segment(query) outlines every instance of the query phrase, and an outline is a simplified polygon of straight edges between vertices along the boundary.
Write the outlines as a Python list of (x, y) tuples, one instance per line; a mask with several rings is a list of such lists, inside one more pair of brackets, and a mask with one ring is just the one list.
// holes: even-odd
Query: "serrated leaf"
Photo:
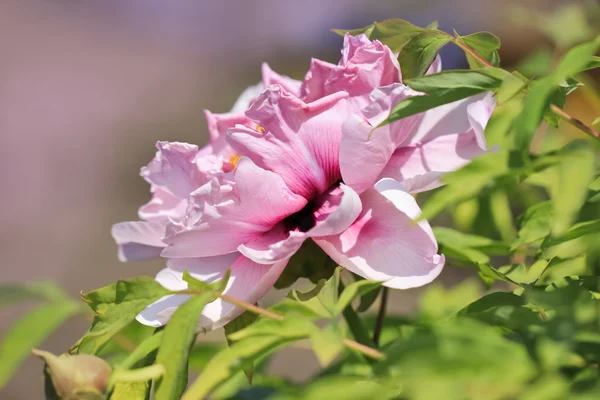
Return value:
[(41, 305), (23, 316), (17, 321), (4, 333), (0, 347), (0, 388), (4, 387), (8, 382), (13, 374), (29, 354), (31, 349), (38, 346), (63, 323), (72, 316), (81, 310), (80, 306), (73, 302), (54, 302)]
[(339, 298), (338, 302), (335, 306), (335, 312), (338, 316), (346, 307), (351, 304), (352, 300), (357, 297), (362, 296), (379, 288), (384, 283), (380, 281), (361, 280), (352, 283), (345, 287)]
[[(460, 40), (493, 65), (497, 67), (500, 63), (500, 58), (498, 53), (501, 43), (499, 38), (491, 33), (487, 32), (480, 32), (461, 37)], [(482, 63), (472, 57), (469, 53), (466, 53), (468, 61), (471, 68), (483, 67)]]
[(179, 399), (187, 387), (188, 374), (188, 360), (190, 351), (193, 344), (201, 312), (208, 303), (214, 300), (214, 295), (211, 291), (190, 297), (188, 301), (179, 306), (164, 329), (163, 339), (156, 358), (156, 363), (164, 365), (166, 372), (159, 381), (155, 396), (156, 400)]
[(77, 352), (81, 354), (95, 354), (107, 344), (114, 335), (135, 319), (142, 310), (155, 301), (171, 293), (152, 278), (146, 277), (141, 277), (130, 280), (122, 281), (82, 295), (84, 300), (96, 314), (90, 329), (79, 342)]
[(400, 51), (398, 59), (400, 66), (403, 79), (409, 79), (422, 76), (431, 65), (442, 47), (452, 40), (450, 36), (443, 32), (435, 30), (429, 30), (412, 37), (410, 41)]

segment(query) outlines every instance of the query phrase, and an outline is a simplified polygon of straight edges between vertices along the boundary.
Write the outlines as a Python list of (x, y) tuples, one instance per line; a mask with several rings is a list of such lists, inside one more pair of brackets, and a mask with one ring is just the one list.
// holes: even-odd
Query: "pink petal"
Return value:
[[(283, 219), (303, 208), (306, 203), (304, 198), (291, 192), (280, 177), (253, 164), (249, 159), (242, 156), (234, 173), (234, 186), (219, 186), (218, 182), (210, 191), (205, 192), (206, 185), (198, 190), (203, 192), (197, 197), (193, 194), (187, 220), (182, 223), (171, 222), (167, 227), (167, 234), (164, 240), (169, 246), (161, 253), (165, 257), (174, 258), (215, 256), (235, 251), (239, 245), (255, 239), (265, 232), (269, 231)], [(229, 187), (229, 193), (223, 195), (224, 187)]]
[(273, 85), (257, 99), (246, 113), (249, 118), (259, 123), (265, 129), (255, 130), (240, 126), (230, 130), (228, 140), (233, 149), (250, 159), (260, 167), (274, 172), (279, 175), (293, 192), (308, 199), (327, 190), (340, 177), (338, 157), (342, 123), (348, 115), (344, 98), (348, 95), (341, 92), (307, 104), (285, 91), (281, 86)]
[(302, 244), (307, 238), (333, 235), (338, 234), (348, 228), (356, 219), (360, 213), (362, 206), (359, 196), (349, 187), (343, 184), (329, 191), (316, 200), (315, 209), (312, 213), (315, 220), (315, 226), (306, 232), (293, 231), (286, 232), (285, 223), (280, 224), (254, 241), (240, 245), (238, 250), (247, 257), (258, 263), (265, 264), (270, 264), (288, 259), (299, 250)]
[[(407, 140), (406, 144), (414, 144), (420, 142), (429, 141), (440, 136), (464, 133), (472, 130), (472, 122), (473, 118), (482, 125), (488, 121), (493, 109), (493, 101), (487, 93), (483, 93), (462, 100), (437, 107), (426, 112), (421, 123), (412, 136)], [(483, 102), (484, 107), (476, 106), (469, 117), (469, 109), (472, 104)]]
[[(189, 194), (203, 184), (208, 180), (205, 173), (200, 170), (196, 161), (198, 153), (198, 147), (187, 143), (171, 142), (157, 142), (158, 151), (154, 159), (149, 163), (147, 167), (142, 168), (141, 174), (147, 181), (181, 199), (186, 199)], [(217, 164), (214, 169), (219, 169)]]
[(119, 260), (123, 262), (141, 260), (159, 257), (161, 252), (166, 245), (161, 240), (165, 233), (165, 229), (166, 221), (146, 222), (148, 221), (136, 221), (134, 222), (123, 222), (113, 225), (111, 232), (114, 239), (118, 246), (118, 254)]
[(441, 58), (438, 53), (433, 62), (426, 72), (426, 75), (434, 74), (438, 73), (442, 71), (442, 62)]
[(385, 281), (384, 285), (393, 288), (403, 289), (421, 286), (430, 282), (438, 276), (444, 266), (444, 256), (437, 254), (438, 247), (427, 221), (414, 222), (420, 211), (413, 197), (402, 189), (402, 185), (390, 179), (384, 179), (376, 184), (375, 187), (362, 193), (361, 198), (363, 209), (361, 214), (351, 227), (338, 235), (314, 239), (316, 243), (335, 261), (351, 271), (368, 279)]
[(276, 73), (269, 67), (267, 63), (262, 63), (262, 75), (264, 88), (267, 88), (271, 85), (277, 84), (293, 95), (298, 96), (300, 95), (300, 87), (302, 82)]
[(431, 141), (399, 148), (392, 156), (380, 175), (381, 178), (387, 177), (402, 183), (406, 190), (412, 193), (420, 192), (433, 189), (443, 185), (438, 179), (446, 173), (459, 169), (481, 154), (486, 152), (480, 148), (475, 132), (471, 131), (467, 133), (441, 136)]
[[(240, 255), (230, 267), (231, 275), (224, 294), (244, 301), (251, 304), (258, 302), (269, 290), (279, 277), (288, 262), (286, 261), (267, 266), (254, 263)], [(209, 330), (220, 328), (241, 314), (245, 310), (218, 298), (204, 308), (199, 323), (199, 329)], [(157, 327), (166, 324), (179, 305), (188, 300), (189, 296), (179, 295), (171, 295), (163, 298), (149, 306), (137, 317), (138, 321), (146, 325)], [(182, 280), (182, 273), (166, 268), (159, 272), (156, 278), (159, 283), (172, 290), (181, 290), (187, 288), (187, 282)]]
[(374, 128), (388, 117), (391, 109), (394, 105), (404, 99), (419, 94), (402, 84), (395, 84), (375, 89), (371, 95), (371, 104), (362, 111), (367, 121), (357, 115), (353, 115), (344, 123), (342, 128), (343, 134), (340, 146), (340, 168), (344, 182), (359, 193), (371, 187), (377, 179), (398, 146), (402, 143), (413, 133), (424, 115), (420, 114), (408, 117), (376, 129)]
[(232, 108), (229, 113), (244, 113), (253, 101), (264, 91), (265, 87), (263, 83), (261, 82), (244, 90), (234, 104)]
[(138, 210), (138, 214), (141, 219), (149, 221), (165, 221), (171, 218), (180, 218), (184, 216), (187, 208), (187, 199), (181, 199), (158, 187), (152, 187), (153, 195), (152, 199)]
[(306, 102), (311, 102), (323, 97), (327, 94), (325, 87), (326, 82), (336, 68), (336, 65), (313, 58), (311, 61), (310, 67), (302, 83), (300, 90), (300, 98)]

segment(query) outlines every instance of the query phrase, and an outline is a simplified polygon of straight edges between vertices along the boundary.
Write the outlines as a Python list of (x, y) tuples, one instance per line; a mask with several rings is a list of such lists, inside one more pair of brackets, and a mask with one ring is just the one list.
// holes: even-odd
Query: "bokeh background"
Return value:
[[(116, 280), (143, 274), (152, 275), (162, 266), (160, 262), (119, 263), (109, 229), (114, 222), (136, 219), (137, 208), (149, 198), (148, 186), (139, 176), (139, 168), (152, 158), (156, 140), (184, 141), (203, 145), (208, 136), (202, 111), (205, 107), (214, 112), (227, 112), (243, 89), (260, 80), (260, 62), (266, 61), (277, 71), (301, 80), (313, 56), (337, 63), (342, 41), (330, 28), (357, 28), (385, 18), (400, 17), (422, 26), (438, 19), (441, 29), (466, 34), (482, 30), (492, 31), (502, 38), (501, 56), (504, 65), (515, 64), (523, 55), (548, 43), (542, 34), (517, 22), (524, 16), (505, 0), (372, 0), (236, 1), (166, 0), (34, 1), (2, 0), (0, 4), (0, 240), (1, 282), (53, 279), (73, 295), (109, 284)], [(30, 357), (0, 395), (2, 399), (42, 399), (41, 362)], [(271, 366), (279, 374), (299, 381), (307, 377), (317, 362), (309, 351), (290, 350), (278, 355)], [(41, 347), (57, 354), (65, 351), (86, 329), (90, 322), (76, 318), (55, 332)], [(395, 292), (390, 303), (394, 312), (411, 312), (417, 301), (417, 291)], [(571, 3), (566, 1), (519, 1), (518, 6), (550, 13)], [(462, 53), (449, 45), (443, 52), (444, 68), (467, 66)], [(0, 333), (26, 310), (25, 306), (0, 310)], [(447, 269), (441, 281), (449, 283), (461, 278), (455, 269)], [(585, 110), (575, 103), (576, 114), (585, 118)]]

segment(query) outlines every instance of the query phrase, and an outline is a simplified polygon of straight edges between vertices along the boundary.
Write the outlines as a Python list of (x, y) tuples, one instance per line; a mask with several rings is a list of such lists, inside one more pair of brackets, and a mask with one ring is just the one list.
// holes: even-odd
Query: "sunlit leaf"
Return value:
[(193, 296), (178, 308), (170, 319), (165, 329), (162, 341), (156, 359), (156, 363), (161, 364), (165, 367), (166, 373), (159, 381), (155, 396), (157, 400), (177, 399), (182, 395), (187, 385), (188, 375), (188, 362), (189, 354), (195, 338), (196, 329), (198, 325), (201, 312), (208, 303), (214, 300), (214, 295), (211, 291)]
[[(482, 57), (496, 67), (500, 65), (500, 58), (498, 53), (501, 43), (499, 38), (491, 33), (487, 32), (480, 32), (461, 37), (460, 40)], [(466, 53), (469, 64), (472, 68), (483, 67), (482, 63), (477, 60), (468, 53)]]
[(534, 205), (527, 209), (523, 215), (519, 217), (520, 228), (518, 232), (517, 237), (512, 246), (513, 249), (526, 244), (530, 244), (543, 239), (549, 235), (554, 216), (554, 209), (551, 201), (546, 201)]
[(409, 79), (422, 76), (431, 65), (442, 47), (452, 40), (450, 36), (440, 31), (434, 30), (430, 30), (418, 34), (410, 39), (407, 44), (403, 46), (398, 58), (403, 79)]
[(171, 293), (150, 277), (140, 277), (131, 280), (121, 281), (111, 285), (82, 295), (84, 300), (96, 314), (90, 329), (80, 341), (77, 347), (77, 352), (81, 354), (95, 354), (109, 342), (111, 338), (133, 320), (145, 307), (164, 296)]
[(380, 22), (376, 22), (363, 28), (351, 30), (346, 30), (334, 29), (333, 31), (343, 36), (347, 32), (354, 36), (363, 33), (372, 40), (378, 40), (392, 49), (395, 53), (399, 53), (403, 48), (412, 38), (421, 33), (426, 31), (426, 29), (418, 27), (402, 19), (390, 19)]
[(354, 298), (361, 296), (375, 290), (381, 286), (383, 282), (366, 280), (360, 280), (350, 284), (345, 288), (340, 296), (335, 308), (336, 313), (339, 314), (351, 303)]
[(344, 347), (343, 341), (344, 335), (339, 325), (337, 324), (329, 324), (322, 329), (316, 329), (311, 332), (310, 337), (312, 347), (319, 360), (320, 364), (324, 367), (328, 366), (340, 353)]

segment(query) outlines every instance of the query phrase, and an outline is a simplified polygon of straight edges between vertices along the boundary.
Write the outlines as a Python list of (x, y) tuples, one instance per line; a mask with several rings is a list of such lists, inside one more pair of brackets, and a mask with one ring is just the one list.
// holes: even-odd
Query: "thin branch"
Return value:
[(346, 347), (356, 350), (369, 357), (378, 360), (382, 360), (386, 358), (384, 354), (377, 350), (359, 343), (347, 338), (344, 338), (343, 342)]
[(231, 297), (227, 295), (221, 294), (219, 297), (223, 300), (238, 306), (256, 314), (263, 316), (270, 319), (278, 320), (280, 321), (285, 318), (281, 315), (277, 314), (265, 309), (259, 307), (253, 304), (248, 303), (244, 301)]
[(387, 287), (383, 287), (382, 290), (380, 304), (375, 327), (373, 335), (373, 342), (375, 346), (379, 347), (379, 343), (385, 317), (389, 293), (389, 289)]
[[(587, 134), (591, 137), (597, 140), (600, 140), (600, 132), (576, 118), (575, 118), (556, 105), (551, 105), (551, 111), (563, 120), (571, 125)], [(488, 67), (494, 67), (493, 65), (471, 48), (464, 43), (460, 38), (452, 38), (455, 44), (475, 58), (484, 65)]]

